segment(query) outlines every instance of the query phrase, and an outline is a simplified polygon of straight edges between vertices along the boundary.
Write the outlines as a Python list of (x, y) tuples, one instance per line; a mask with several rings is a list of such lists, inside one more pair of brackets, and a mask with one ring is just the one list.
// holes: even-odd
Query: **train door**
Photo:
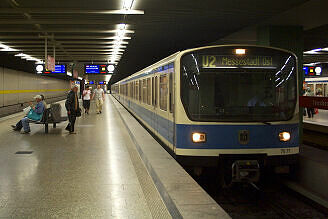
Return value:
[(169, 76), (169, 92), (168, 96), (169, 100), (168, 103), (169, 107), (169, 111), (168, 130), (168, 135), (169, 141), (172, 145), (174, 151), (175, 143), (175, 126), (174, 107), (174, 72), (172, 71), (170, 71)]
[(158, 134), (158, 115), (159, 111), (158, 107), (159, 97), (159, 87), (158, 76), (155, 76), (154, 79), (154, 104), (153, 108), (154, 116), (154, 125), (153, 127), (156, 134)]
[(158, 117), (158, 131), (160, 135), (164, 138), (164, 140), (168, 141), (169, 132), (168, 121), (169, 117), (168, 100), (168, 83), (169, 79), (168, 78), (168, 74), (161, 74), (159, 78), (159, 109), (160, 107), (159, 113), (160, 117)]
[(155, 79), (153, 76), (151, 79), (151, 110), (152, 108), (151, 113), (151, 126), (154, 130), (155, 120), (155, 109), (154, 105), (155, 89)]

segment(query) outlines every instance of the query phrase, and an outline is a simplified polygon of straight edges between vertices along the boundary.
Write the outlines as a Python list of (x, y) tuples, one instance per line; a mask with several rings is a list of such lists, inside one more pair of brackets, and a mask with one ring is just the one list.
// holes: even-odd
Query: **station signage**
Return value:
[(301, 107), (310, 108), (315, 108), (328, 110), (328, 99), (327, 97), (323, 97), (305, 96), (300, 96), (299, 103)]
[(96, 74), (94, 75), (101, 74), (113, 74), (113, 72), (115, 68), (115, 66), (110, 64), (85, 64), (85, 74)]
[(100, 81), (99, 84), (102, 85), (106, 85), (108, 83), (105, 81)]
[(201, 59), (202, 67), (203, 68), (215, 68), (236, 67), (270, 67), (274, 68), (277, 66), (275, 66), (273, 61), (273, 57), (269, 56), (232, 56), (228, 55), (224, 56), (220, 55), (202, 55)]
[(304, 76), (321, 76), (322, 74), (322, 67), (320, 66), (304, 66), (303, 69)]
[(52, 71), (46, 69), (44, 64), (36, 64), (35, 69), (37, 74), (66, 74), (67, 72), (67, 66), (64, 64), (59, 65), (55, 65), (55, 69), (56, 70)]

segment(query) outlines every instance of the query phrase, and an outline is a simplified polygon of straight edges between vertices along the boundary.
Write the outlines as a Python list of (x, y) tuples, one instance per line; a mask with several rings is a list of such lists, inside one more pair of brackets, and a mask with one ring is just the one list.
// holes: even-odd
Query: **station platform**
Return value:
[(14, 124), (22, 117), (22, 113), (0, 119), (0, 209), (0, 218), (150, 218), (230, 218), (228, 214), (217, 204), (149, 134), (113, 97), (107, 95), (102, 114), (96, 114), (93, 102), (91, 106), (91, 112), (77, 119), (76, 128), (77, 134), (68, 134), (64, 129), (67, 123), (59, 123), (55, 129), (49, 127), (49, 134), (45, 134), (43, 126), (31, 124), (31, 134), (25, 135), (11, 130), (10, 125)]
[[(319, 108), (318, 112), (320, 113), (314, 115), (314, 117), (313, 118), (309, 118), (306, 116), (303, 117), (304, 123), (306, 126), (308, 128), (312, 126), (319, 126), (328, 127), (328, 110), (320, 110)], [(327, 132), (328, 134), (328, 131)]]
[(306, 144), (311, 145), (322, 148), (323, 149), (327, 149), (328, 151), (328, 110), (320, 110), (319, 108), (319, 113), (314, 115), (314, 118), (309, 118), (306, 116), (303, 117), (304, 121), (303, 122), (303, 143)]

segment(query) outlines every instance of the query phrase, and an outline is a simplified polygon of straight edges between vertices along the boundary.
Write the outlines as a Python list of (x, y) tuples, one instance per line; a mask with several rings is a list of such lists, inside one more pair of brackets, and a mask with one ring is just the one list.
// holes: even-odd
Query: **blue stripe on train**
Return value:
[[(123, 100), (126, 106), (133, 110), (145, 122), (169, 142), (173, 145), (174, 133), (174, 124), (176, 128), (177, 138), (175, 144), (177, 148), (190, 149), (251, 149), (272, 148), (299, 147), (299, 131), (298, 124), (265, 125), (195, 125), (175, 124), (171, 121), (156, 114), (131, 101), (125, 101)], [(246, 145), (241, 145), (238, 140), (238, 134), (239, 130), (248, 130), (250, 134), (250, 142)], [(191, 134), (194, 132), (204, 132), (207, 136), (207, 141), (204, 143), (193, 143), (191, 139)], [(291, 133), (291, 141), (287, 142), (280, 142), (278, 138), (279, 133), (283, 131), (287, 131)]]
[[(298, 124), (267, 125), (179, 125), (178, 123), (176, 132), (178, 137), (177, 140), (177, 148), (192, 149), (249, 149), (272, 148), (297, 147), (299, 146), (299, 139)], [(206, 143), (193, 143), (191, 138), (192, 132), (201, 132), (206, 133)], [(245, 145), (240, 144), (238, 138), (238, 134), (240, 130), (249, 130), (249, 143)], [(287, 131), (291, 133), (291, 140), (288, 142), (281, 142), (278, 137), (280, 132)]]

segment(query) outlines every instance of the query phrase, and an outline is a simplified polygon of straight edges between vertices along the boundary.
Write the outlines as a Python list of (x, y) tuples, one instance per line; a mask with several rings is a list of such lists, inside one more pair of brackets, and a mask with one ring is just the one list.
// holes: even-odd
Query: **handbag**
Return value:
[(30, 111), (31, 109), (31, 106), (29, 106), (25, 108), (24, 107), (23, 111), (26, 116)]
[(37, 121), (41, 120), (43, 113), (41, 114), (36, 113), (32, 108), (27, 115), (27, 119), (28, 118), (32, 120)]
[(79, 109), (76, 111), (76, 117), (81, 117), (81, 108), (77, 108)]

